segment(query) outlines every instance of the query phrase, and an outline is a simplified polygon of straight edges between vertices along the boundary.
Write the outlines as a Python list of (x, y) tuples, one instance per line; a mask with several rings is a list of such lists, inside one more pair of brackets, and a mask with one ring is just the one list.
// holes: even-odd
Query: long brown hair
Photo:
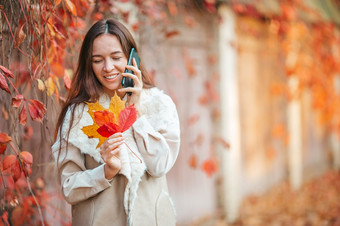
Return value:
[[(60, 131), (59, 138), (61, 142), (62, 137), (61, 133), (64, 119), (69, 108), (71, 107), (71, 118), (67, 136), (67, 140), (73, 124), (75, 107), (80, 104), (86, 101), (91, 102), (97, 101), (102, 90), (102, 86), (94, 74), (92, 67), (92, 59), (93, 43), (96, 37), (102, 34), (106, 34), (108, 33), (116, 36), (120, 42), (125, 56), (128, 58), (131, 48), (135, 48), (138, 54), (138, 49), (133, 37), (126, 27), (116, 20), (112, 19), (100, 20), (93, 25), (86, 34), (82, 44), (78, 61), (78, 66), (72, 81), (68, 96), (61, 110), (57, 123), (55, 131), (55, 141)], [(139, 67), (142, 73), (143, 88), (150, 88), (154, 86), (154, 84), (150, 76), (146, 70), (142, 61)]]

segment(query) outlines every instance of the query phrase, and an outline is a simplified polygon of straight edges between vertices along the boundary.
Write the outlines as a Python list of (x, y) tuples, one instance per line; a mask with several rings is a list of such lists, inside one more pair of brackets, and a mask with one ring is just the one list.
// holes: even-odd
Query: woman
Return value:
[[(78, 67), (72, 82), (68, 97), (61, 111), (56, 128), (56, 141), (52, 148), (64, 197), (72, 206), (72, 224), (81, 226), (88, 225), (149, 225), (175, 225), (175, 218), (174, 209), (167, 190), (166, 174), (173, 166), (178, 155), (180, 143), (180, 134), (179, 121), (176, 108), (170, 97), (154, 86), (142, 63), (137, 69), (135, 59), (132, 66), (127, 66), (127, 61), (131, 48), (138, 49), (132, 35), (122, 24), (115, 20), (100, 20), (92, 26), (84, 38), (80, 53)], [(98, 138), (90, 138), (82, 132), (82, 128), (94, 123), (89, 114), (87, 102), (98, 102), (104, 107), (108, 109), (111, 97), (116, 93), (121, 98), (126, 100), (126, 106), (134, 105), (137, 111), (137, 120), (125, 133), (116, 133), (108, 138), (98, 149)], [(123, 88), (121, 84), (123, 76), (133, 79), (135, 87)], [(140, 162), (127, 147), (128, 145), (142, 161)], [(125, 69), (131, 69), (133, 73), (124, 73)], [(133, 95), (126, 95), (129, 91)]]

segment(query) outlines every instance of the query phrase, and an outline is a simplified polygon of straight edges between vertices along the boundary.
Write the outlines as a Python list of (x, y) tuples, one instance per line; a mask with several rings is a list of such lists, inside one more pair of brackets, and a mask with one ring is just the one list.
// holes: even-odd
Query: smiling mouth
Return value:
[(105, 76), (103, 77), (106, 79), (107, 79), (111, 80), (116, 78), (116, 76), (117, 78), (119, 74), (113, 74), (115, 75)]

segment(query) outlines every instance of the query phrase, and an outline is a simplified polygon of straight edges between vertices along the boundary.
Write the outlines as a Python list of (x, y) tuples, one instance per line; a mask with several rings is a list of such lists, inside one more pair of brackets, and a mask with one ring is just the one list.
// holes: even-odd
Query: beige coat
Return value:
[[(128, 145), (139, 155), (143, 162), (142, 164), (123, 144), (121, 154), (122, 168), (119, 174), (111, 181), (106, 180), (104, 174), (104, 164), (96, 147), (99, 142), (97, 138), (88, 138), (80, 129), (85, 126), (91, 125), (93, 121), (87, 111), (89, 107), (85, 104), (76, 108), (75, 123), (71, 130), (66, 152), (66, 132), (69, 126), (70, 114), (67, 113), (63, 126), (60, 156), (58, 157), (60, 144), (59, 139), (52, 147), (52, 151), (55, 158), (63, 194), (65, 198), (72, 206), (72, 225), (81, 226), (92, 225), (96, 226), (103, 225), (119, 225), (147, 226), (158, 225), (162, 226), (175, 225), (175, 215), (174, 208), (168, 193), (166, 178), (166, 174), (173, 166), (178, 155), (180, 143), (180, 134), (179, 121), (176, 108), (170, 97), (156, 88), (142, 90), (141, 103), (143, 116), (139, 117), (132, 127), (123, 134)], [(110, 100), (108, 96), (102, 95), (99, 100), (103, 107), (108, 108)]]

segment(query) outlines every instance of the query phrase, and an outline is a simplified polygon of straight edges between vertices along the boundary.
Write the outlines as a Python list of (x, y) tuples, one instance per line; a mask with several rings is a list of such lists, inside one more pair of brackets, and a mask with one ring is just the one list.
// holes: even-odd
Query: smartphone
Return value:
[[(140, 63), (141, 60), (136, 51), (134, 48), (132, 48), (129, 55), (128, 62), (127, 64), (129, 65), (133, 65), (133, 57), (135, 60), (137, 65), (137, 69), (139, 67)], [(123, 77), (122, 82), (122, 86), (125, 88), (129, 87), (133, 87), (134, 85), (134, 80), (128, 77)], [(134, 74), (132, 70), (126, 69), (125, 69), (124, 73), (130, 73)], [(128, 95), (130, 95), (133, 93), (129, 92), (128, 91)]]

